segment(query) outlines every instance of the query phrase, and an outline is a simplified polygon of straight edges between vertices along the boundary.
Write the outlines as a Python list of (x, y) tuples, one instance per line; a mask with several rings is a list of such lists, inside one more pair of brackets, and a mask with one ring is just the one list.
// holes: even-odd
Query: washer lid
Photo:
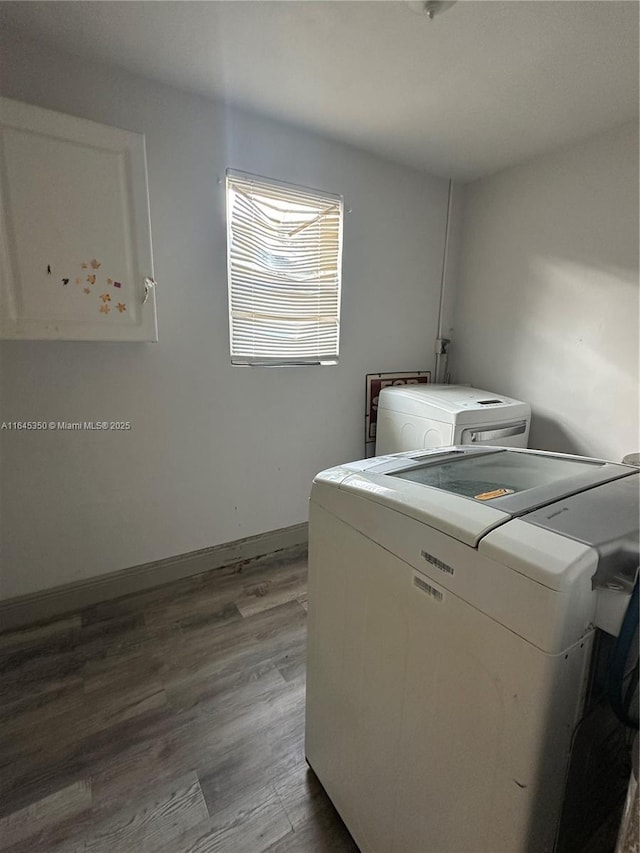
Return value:
[(638, 571), (639, 499), (640, 473), (631, 471), (630, 475), (569, 496), (511, 521), (490, 533), (479, 544), (479, 553), (528, 576), (549, 588), (567, 590), (586, 566), (580, 554), (590, 552), (595, 558), (589, 572), (592, 589), (605, 589), (630, 594)]
[(369, 460), (341, 468), (338, 480), (328, 472), (317, 476), (316, 482), (332, 483), (342, 489), (386, 505), (433, 527), (475, 548), (486, 533), (510, 519), (600, 484), (635, 474), (637, 469), (596, 460), (515, 448), (471, 447), (463, 446), (421, 453), (414, 453)]
[(465, 452), (438, 458), (432, 457), (404, 468), (388, 472), (391, 476), (450, 492), (474, 501), (485, 503), (512, 516), (519, 516), (559, 499), (609, 481), (634, 474), (634, 469), (625, 466), (587, 458), (520, 449), (478, 447), (475, 453)]
[(639, 533), (640, 495), (640, 472), (632, 472), (629, 476), (604, 484), (596, 489), (591, 489), (553, 503), (530, 513), (523, 517), (523, 521), (554, 531), (591, 546), (600, 547), (611, 541), (632, 537), (637, 538)]
[(594, 587), (615, 589), (631, 592), (638, 569), (640, 526), (640, 473), (636, 473), (553, 503), (521, 517), (523, 522), (558, 533), (563, 536), (591, 546), (597, 550), (599, 555), (598, 568), (593, 580)]

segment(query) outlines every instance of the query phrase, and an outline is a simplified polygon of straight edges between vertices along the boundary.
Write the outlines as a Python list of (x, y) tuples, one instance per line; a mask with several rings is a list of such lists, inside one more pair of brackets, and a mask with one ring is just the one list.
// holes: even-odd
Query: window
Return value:
[(338, 361), (343, 197), (228, 170), (227, 175), (227, 243), (231, 362), (237, 364), (334, 364)]

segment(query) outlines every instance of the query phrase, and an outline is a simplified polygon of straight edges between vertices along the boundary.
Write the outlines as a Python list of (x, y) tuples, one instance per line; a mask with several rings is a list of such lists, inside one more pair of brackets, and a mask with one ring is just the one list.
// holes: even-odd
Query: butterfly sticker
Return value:
[(70, 279), (68, 278), (63, 278), (61, 279), (64, 286), (68, 285)]
[(100, 312), (106, 315), (110, 312), (110, 307), (106, 304), (104, 304), (100, 306)]
[(90, 263), (92, 269), (96, 270), (102, 265), (95, 259), (93, 259)]
[(103, 303), (106, 303), (111, 301), (111, 297), (109, 293), (102, 293), (100, 297)]
[(86, 287), (84, 289), (84, 293), (86, 294), (90, 294), (91, 292), (90, 288)]
[(122, 303), (117, 303), (116, 307), (119, 312), (122, 313), (125, 311), (126, 311), (126, 304)]
[(87, 281), (91, 284), (95, 284), (96, 280), (96, 276), (94, 275), (88, 275), (87, 277)]

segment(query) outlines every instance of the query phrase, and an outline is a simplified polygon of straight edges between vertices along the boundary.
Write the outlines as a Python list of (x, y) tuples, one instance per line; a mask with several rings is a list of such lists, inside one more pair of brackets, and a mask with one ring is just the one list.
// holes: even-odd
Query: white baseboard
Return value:
[(49, 619), (105, 601), (148, 589), (208, 571), (225, 567), (238, 562), (251, 561), (266, 557), (283, 550), (297, 548), (303, 553), (308, 540), (308, 525), (304, 523), (177, 556), (136, 566), (104, 575), (67, 584), (0, 602), (0, 631), (6, 630)]

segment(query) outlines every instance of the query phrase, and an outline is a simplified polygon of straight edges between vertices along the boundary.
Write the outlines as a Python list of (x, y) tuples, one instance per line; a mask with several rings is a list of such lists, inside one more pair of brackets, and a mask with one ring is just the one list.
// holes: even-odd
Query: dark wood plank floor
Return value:
[(43, 625), (0, 634), (0, 850), (15, 853), (180, 853), (317, 851), (321, 853), (357, 853), (357, 849), (304, 759), (304, 708), (306, 621), (306, 560), (298, 554), (283, 552), (278, 559), (234, 566), (95, 607)]

